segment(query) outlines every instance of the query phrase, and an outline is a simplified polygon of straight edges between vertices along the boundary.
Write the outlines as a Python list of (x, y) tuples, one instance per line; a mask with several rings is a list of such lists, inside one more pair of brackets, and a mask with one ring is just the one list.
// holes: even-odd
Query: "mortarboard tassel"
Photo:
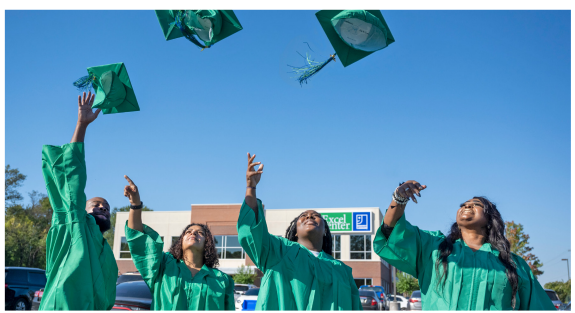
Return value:
[(195, 37), (193, 33), (192, 34), (184, 24), (184, 17), (185, 13), (181, 10), (179, 10), (177, 14), (175, 16), (175, 21), (172, 23), (174, 24), (178, 27), (186, 39), (187, 39), (194, 44), (200, 48), (202, 48), (202, 52), (205, 48), (210, 48), (210, 46), (208, 46), (201, 44), (199, 40)]
[(335, 57), (337, 53), (333, 53), (335, 54), (330, 55), (330, 58), (322, 63), (311, 60), (308, 54), (306, 54), (306, 61), (309, 65), (301, 67), (296, 67), (292, 66), (290, 67), (294, 68), (293, 72), (298, 74), (299, 76), (297, 79), (301, 87), (305, 83), (314, 75), (332, 61), (336, 61)]
[(73, 83), (74, 86), (80, 91), (87, 91), (92, 89), (96, 77), (92, 74), (88, 75), (80, 78)]

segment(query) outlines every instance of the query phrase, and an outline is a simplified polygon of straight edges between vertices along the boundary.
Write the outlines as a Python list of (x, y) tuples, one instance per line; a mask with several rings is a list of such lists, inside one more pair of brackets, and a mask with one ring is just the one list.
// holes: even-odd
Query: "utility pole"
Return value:
[(399, 311), (400, 309), (400, 305), (396, 297), (396, 291), (397, 277), (396, 279), (397, 272), (396, 274), (397, 270), (394, 266), (392, 272), (392, 276), (394, 295), (394, 299), (390, 304), (389, 310)]
[(570, 281), (570, 277), (569, 264), (569, 260), (568, 258), (566, 259), (562, 259), (562, 261), (567, 261), (568, 278)]

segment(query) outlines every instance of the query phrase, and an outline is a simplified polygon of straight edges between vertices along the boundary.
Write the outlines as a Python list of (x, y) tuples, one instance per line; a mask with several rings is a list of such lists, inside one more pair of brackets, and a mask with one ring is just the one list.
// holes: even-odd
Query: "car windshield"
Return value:
[(383, 292), (383, 288), (379, 287), (361, 287), (361, 290), (367, 290), (379, 292)]
[(253, 296), (253, 295), (257, 296), (259, 293), (259, 288), (254, 288), (247, 290), (245, 294), (243, 295), (249, 295)]
[(245, 291), (249, 289), (249, 287), (247, 286), (235, 286), (234, 289), (236, 291)]
[(552, 301), (556, 301), (559, 300), (555, 292), (553, 291), (546, 291), (547, 294)]
[(420, 291), (415, 291), (413, 292), (411, 297), (414, 298), (420, 298), (421, 296), (421, 295)]
[(128, 282), (122, 283), (116, 286), (116, 297), (129, 297), (145, 299), (152, 299), (152, 295), (148, 286), (143, 282)]
[(117, 284), (133, 281), (141, 281), (143, 280), (141, 275), (137, 274), (139, 275), (123, 275), (119, 276), (117, 280)]

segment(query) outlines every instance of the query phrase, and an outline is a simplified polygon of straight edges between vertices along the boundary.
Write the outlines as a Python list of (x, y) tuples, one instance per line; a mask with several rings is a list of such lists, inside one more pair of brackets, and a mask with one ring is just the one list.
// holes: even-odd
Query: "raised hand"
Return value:
[(95, 95), (90, 92), (86, 95), (85, 91), (82, 96), (78, 95), (78, 123), (82, 124), (87, 125), (94, 121), (98, 116), (101, 110), (102, 109), (98, 109), (94, 112), (92, 111), (92, 107), (95, 97)]
[(416, 204), (417, 202), (415, 195), (421, 197), (420, 191), (421, 191), (427, 188), (427, 186), (426, 185), (422, 185), (416, 181), (412, 180), (409, 180), (404, 183), (396, 189), (397, 194), (404, 198), (411, 198)]
[(136, 206), (141, 204), (141, 202), (138, 188), (133, 182), (127, 175), (124, 175), (124, 178), (128, 181), (129, 185), (125, 186), (124, 191), (124, 196), (128, 197), (131, 204), (131, 205)]
[[(250, 156), (250, 153), (247, 154), (248, 160), (248, 166), (246, 174), (247, 186), (250, 187), (256, 187), (256, 186), (259, 182), (261, 178), (261, 174), (263, 173), (263, 169), (264, 165), (259, 162), (253, 162), (256, 156), (257, 155)], [(256, 171), (255, 167), (256, 165), (260, 165)]]

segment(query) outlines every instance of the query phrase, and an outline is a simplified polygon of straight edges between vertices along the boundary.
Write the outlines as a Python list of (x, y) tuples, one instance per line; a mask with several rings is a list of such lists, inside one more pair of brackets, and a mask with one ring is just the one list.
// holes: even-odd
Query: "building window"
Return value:
[(220, 259), (245, 259), (245, 253), (239, 242), (237, 234), (236, 236), (214, 236), (214, 238), (216, 245), (217, 252)]
[(340, 260), (341, 258), (341, 235), (332, 235), (332, 246), (333, 244), (332, 251), (332, 255), (334, 258), (335, 259)]
[(128, 244), (126, 238), (127, 237), (121, 237), (120, 250), (120, 258), (123, 259), (131, 259), (131, 255)]
[(354, 278), (354, 280), (356, 284), (358, 289), (359, 289), (360, 286), (365, 285), (372, 285), (372, 279), (370, 278)]
[(172, 236), (171, 246), (172, 246), (178, 241), (180, 237), (178, 236)]
[(350, 235), (350, 259), (371, 259), (371, 235)]

